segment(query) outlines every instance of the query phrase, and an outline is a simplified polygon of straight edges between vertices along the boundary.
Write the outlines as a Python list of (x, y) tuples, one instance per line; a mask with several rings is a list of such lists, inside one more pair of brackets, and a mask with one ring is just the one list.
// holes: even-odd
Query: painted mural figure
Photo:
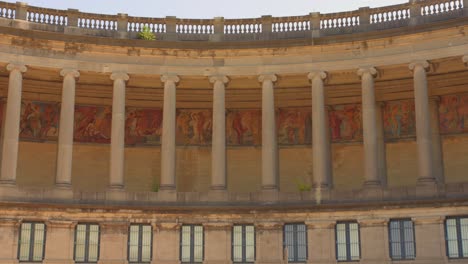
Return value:
[(181, 109), (177, 111), (177, 131), (176, 140), (177, 144), (182, 145), (211, 145), (212, 129), (212, 112), (209, 110), (191, 110)]
[(283, 145), (310, 144), (312, 136), (311, 133), (311, 109), (307, 108), (293, 108), (291, 109), (279, 109), (278, 114), (278, 119), (277, 123), (278, 129), (278, 144)]
[(160, 144), (161, 140), (162, 128), (162, 109), (156, 109), (132, 108), (128, 107), (126, 111), (125, 132), (125, 143), (129, 145), (142, 144), (149, 145), (153, 145)]
[(22, 139), (39, 140), (44, 140), (48, 139), (55, 140), (58, 135), (58, 126), (59, 108), (58, 103), (38, 102), (22, 102), (21, 116), (20, 121), (20, 136)]
[(440, 131), (445, 134), (452, 133), (457, 133), (468, 132), (468, 94), (461, 94), (459, 95), (449, 95), (441, 97), (441, 101), (439, 107)]
[(415, 108), (413, 100), (401, 100), (397, 101), (386, 102), (383, 113), (383, 117), (385, 136), (388, 138), (398, 138), (411, 136), (415, 136)]
[(362, 139), (362, 117), (361, 106), (356, 104), (352, 104), (350, 105), (338, 105), (333, 107), (329, 112), (329, 124), (331, 132), (331, 137), (332, 141), (356, 141)]
[(227, 144), (237, 146), (240, 145), (261, 145), (261, 110), (228, 110), (226, 121)]
[(88, 143), (109, 143), (110, 140), (112, 113), (111, 107), (97, 106), (75, 106), (75, 122), (74, 137), (75, 141), (79, 142)]

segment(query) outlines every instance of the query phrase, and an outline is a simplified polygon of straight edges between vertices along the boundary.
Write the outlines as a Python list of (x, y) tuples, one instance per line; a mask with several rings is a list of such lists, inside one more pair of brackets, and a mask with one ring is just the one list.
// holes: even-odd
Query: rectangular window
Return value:
[(95, 224), (77, 224), (75, 231), (75, 245), (74, 258), (75, 262), (80, 263), (96, 263), (99, 258), (99, 225)]
[(396, 220), (390, 220), (389, 225), (389, 235), (390, 257), (394, 260), (408, 260), (415, 259), (415, 248), (414, 231), (414, 227), (413, 222), (409, 219), (398, 219)]
[(150, 263), (152, 259), (152, 225), (135, 224), (131, 224), (129, 229), (128, 244), (128, 261), (131, 263)]
[(183, 225), (181, 230), (180, 247), (180, 261), (184, 263), (199, 263), (203, 262), (204, 256), (204, 239), (203, 226), (199, 225)]
[(20, 234), (19, 239), (18, 258), (20, 262), (42, 262), (44, 258), (45, 238), (46, 227), (44, 223), (25, 222), (21, 224)]
[(236, 263), (251, 263), (255, 262), (255, 227), (252, 225), (234, 225), (232, 233), (232, 261)]
[(468, 258), (468, 217), (452, 217), (446, 219), (446, 238), (447, 256), (450, 258)]
[(287, 249), (288, 259), (289, 262), (307, 262), (307, 229), (305, 224), (285, 224), (284, 227), (283, 246)]
[(354, 222), (339, 222), (336, 226), (336, 255), (338, 261), (356, 261), (360, 259), (360, 248), (359, 227), (358, 223)]

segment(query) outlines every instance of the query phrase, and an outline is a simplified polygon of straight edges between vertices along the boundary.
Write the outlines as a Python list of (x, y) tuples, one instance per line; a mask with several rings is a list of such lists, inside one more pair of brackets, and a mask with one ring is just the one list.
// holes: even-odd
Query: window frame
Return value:
[[(143, 263), (148, 264), (152, 262), (153, 258), (153, 227), (151, 224), (137, 223), (133, 223), (128, 226), (128, 233), (127, 238), (128, 236), (127, 243), (127, 259), (128, 263)], [(130, 235), (131, 227), (133, 226), (137, 226), (139, 227), (138, 232), (138, 260), (136, 261), (131, 261), (130, 258)], [(142, 261), (143, 254), (142, 252), (143, 244), (142, 246), (143, 234), (143, 226), (148, 226), (151, 228), (150, 237), (150, 258), (149, 262), (146, 262)]]
[[(23, 221), (20, 225), (20, 230), (18, 239), (18, 243), (17, 258), (19, 262), (34, 263), (39, 263), (44, 261), (45, 257), (45, 249), (47, 237), (47, 226), (45, 222), (39, 221)], [(44, 232), (42, 246), (42, 259), (40, 260), (34, 260), (34, 246), (35, 232), (35, 228), (36, 224), (43, 224), (44, 226)], [(31, 232), (29, 238), (29, 249), (28, 260), (22, 260), (20, 259), (21, 255), (21, 239), (23, 230), (22, 226), (24, 225), (22, 224), (31, 224)]]
[[(354, 220), (349, 220), (347, 221), (340, 221), (336, 222), (335, 227), (335, 249), (336, 261), (339, 262), (357, 262), (361, 261), (362, 256), (361, 247), (361, 243), (360, 226), (359, 222)], [(340, 224), (345, 224), (345, 228), (346, 250), (346, 260), (339, 260), (338, 249), (338, 225)], [(359, 258), (355, 260), (352, 260), (351, 251), (350, 230), (349, 225), (351, 224), (357, 224), (358, 238), (358, 246)]]
[[(231, 261), (234, 263), (255, 263), (256, 259), (256, 229), (254, 224), (235, 224), (232, 226), (231, 237)], [(234, 258), (234, 228), (236, 227), (242, 227), (242, 245), (241, 243), (242, 251), (242, 260), (240, 261), (235, 261)], [(246, 227), (248, 226), (252, 226), (254, 230), (254, 242), (253, 246), (254, 252), (253, 261), (247, 261), (246, 251), (247, 247), (246, 242)]]
[[(389, 253), (389, 257), (393, 260), (391, 261), (396, 261), (415, 260), (416, 258), (416, 245), (415, 228), (414, 221), (410, 218), (399, 218), (397, 219), (390, 219), (388, 222), (388, 231)], [(400, 226), (399, 230), (400, 246), (401, 254), (401, 258), (394, 258), (394, 256), (392, 250), (392, 246), (391, 223), (393, 222), (399, 222)], [(406, 246), (406, 240), (403, 223), (410, 221), (412, 225), (412, 231), (413, 235), (412, 240), (414, 252), (414, 256), (411, 258), (407, 256), (406, 249), (405, 244)]]
[[(82, 223), (77, 223), (75, 227), (74, 238), (74, 246), (73, 259), (75, 263), (95, 263), (99, 262), (100, 256), (100, 252), (101, 232), (101, 226), (97, 223), (86, 223), (80, 222)], [(86, 226), (85, 245), (85, 260), (83, 261), (77, 261), (76, 258), (76, 252), (78, 225), (84, 225)], [(89, 244), (90, 228), (93, 224), (98, 226), (98, 234), (97, 255), (97, 259), (95, 262), (89, 260), (89, 249), (90, 245)]]
[[(467, 219), (468, 221), (468, 216), (464, 215), (462, 216), (453, 216), (447, 217), (444, 221), (445, 238), (446, 250), (446, 255), (448, 259), (468, 259), (468, 255), (467, 253), (464, 257), (463, 250), (463, 243), (460, 220), (463, 219)], [(448, 230), (447, 221), (449, 220), (455, 220), (455, 224), (457, 239), (457, 252), (459, 256), (457, 257), (451, 257), (450, 255), (448, 242)]]
[[(191, 263), (189, 264), (199, 263), (201, 264), (205, 259), (205, 230), (203, 225), (201, 224), (184, 224), (180, 227), (179, 248), (179, 259), (180, 263)], [(182, 250), (183, 242), (183, 229), (184, 225), (186, 227), (190, 227), (190, 259), (188, 262), (182, 260), (182, 256), (183, 254)], [(198, 227), (197, 226), (202, 228), (202, 258), (201, 262), (199, 262), (195, 261), (194, 257), (195, 245), (195, 227)]]
[[(283, 249), (282, 247), (283, 255), (283, 259), (285, 258), (284, 254), (284, 250), (286, 247), (286, 226), (291, 225), (294, 227), (293, 232), (293, 236), (297, 239), (293, 239), (293, 247), (295, 251), (294, 257), (295, 256), (294, 260), (290, 261), (289, 258), (289, 253), (288, 256), (288, 262), (291, 263), (307, 263), (308, 259), (309, 259), (308, 252), (308, 231), (307, 226), (305, 223), (301, 222), (297, 222), (295, 223), (285, 223), (283, 226)], [(305, 232), (304, 230), (305, 236), (305, 260), (299, 260), (298, 255), (298, 249), (299, 247), (298, 242), (298, 238), (297, 233), (298, 235), (297, 226), (302, 224), (305, 228)]]

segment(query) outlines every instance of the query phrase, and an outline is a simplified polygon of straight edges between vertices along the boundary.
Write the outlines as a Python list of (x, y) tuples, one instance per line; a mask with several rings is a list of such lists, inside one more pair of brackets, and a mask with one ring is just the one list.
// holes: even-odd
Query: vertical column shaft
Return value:
[(64, 69), (59, 73), (64, 77), (63, 82), (60, 121), (60, 125), (58, 141), (57, 166), (56, 173), (56, 185), (67, 187), (71, 185), (72, 167), (73, 140), (74, 124), (75, 97), (76, 79), (81, 75), (76, 69)]
[(18, 154), (19, 129), (20, 125), (21, 103), (22, 82), (23, 78), (22, 73), (26, 72), (27, 68), (21, 64), (14, 64), (12, 63), (7, 65), (7, 70), (10, 72), (9, 77), (9, 81), (7, 103), (4, 128), (2, 160), (1, 175), (1, 182), (8, 184), (15, 184), (16, 180), (16, 174)]
[(409, 64), (409, 68), (413, 71), (414, 81), (415, 104), (416, 126), (416, 131), (418, 150), (418, 167), (419, 171), (418, 180), (419, 183), (434, 183), (435, 181), (433, 172), (432, 161), (433, 150), (432, 149), (432, 135), (430, 117), (428, 92), (426, 70), (429, 66), (428, 61), (420, 61)]
[(164, 84), (163, 121), (161, 155), (161, 168), (160, 189), (170, 191), (176, 189), (176, 170), (175, 166), (176, 162), (176, 89), (176, 84), (181, 79), (176, 75), (163, 75), (161, 79)]
[(431, 125), (432, 137), (431, 142), (432, 140), (433, 154), (433, 169), (434, 177), (437, 181), (437, 182), (442, 184), (445, 182), (444, 173), (443, 153), (442, 149), (442, 145), (439, 128), (439, 104), (440, 100), (439, 96), (429, 97), (429, 102)]
[(377, 73), (376, 69), (372, 67), (363, 67), (358, 70), (358, 75), (361, 76), (362, 84), (362, 107), (363, 129), (364, 150), (365, 186), (381, 186), (378, 167), (378, 155), (377, 126), (376, 105), (374, 83), (374, 77)]
[(325, 110), (325, 93), (323, 80), (328, 76), (324, 71), (310, 72), (308, 76), (312, 84), (311, 88), (312, 92), (312, 124), (313, 144), (312, 148), (313, 152), (313, 184), (315, 188), (329, 188), (331, 180), (330, 144), (328, 135), (329, 131), (328, 125), (328, 116)]
[(209, 81), (214, 84), (213, 97), (213, 124), (212, 147), (212, 165), (211, 188), (213, 190), (226, 190), (226, 159), (225, 118), (225, 84), (229, 79), (225, 76), (212, 76)]
[(113, 93), (111, 139), (110, 168), (110, 188), (115, 189), (122, 189), (124, 186), (124, 157), (125, 123), (125, 97), (126, 83), (129, 79), (129, 76), (123, 72), (116, 72), (111, 75), (111, 80), (114, 80)]
[(262, 189), (267, 190), (274, 190), (278, 189), (278, 156), (276, 130), (274, 96), (274, 83), (277, 79), (276, 75), (272, 74), (267, 74), (259, 76), (259, 81), (262, 82)]

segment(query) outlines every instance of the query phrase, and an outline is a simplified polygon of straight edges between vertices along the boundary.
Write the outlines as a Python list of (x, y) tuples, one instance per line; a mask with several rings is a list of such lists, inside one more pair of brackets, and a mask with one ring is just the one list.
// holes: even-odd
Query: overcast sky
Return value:
[[(171, 16), (176, 16), (182, 18), (212, 18), (218, 16), (222, 16), (226, 18), (242, 18), (259, 17), (262, 15), (285, 16), (303, 15), (313, 12), (329, 13), (334, 12), (354, 10), (366, 6), (374, 7), (379, 6), (384, 6), (408, 2), (408, 0), (228, 0), (117, 0), (20, 0), (26, 2), (30, 5), (60, 9), (75, 8), (85, 12), (113, 14), (122, 13), (126, 13), (132, 16), (160, 17)], [(6, 0), (6, 2), (15, 2), (18, 0)]]

